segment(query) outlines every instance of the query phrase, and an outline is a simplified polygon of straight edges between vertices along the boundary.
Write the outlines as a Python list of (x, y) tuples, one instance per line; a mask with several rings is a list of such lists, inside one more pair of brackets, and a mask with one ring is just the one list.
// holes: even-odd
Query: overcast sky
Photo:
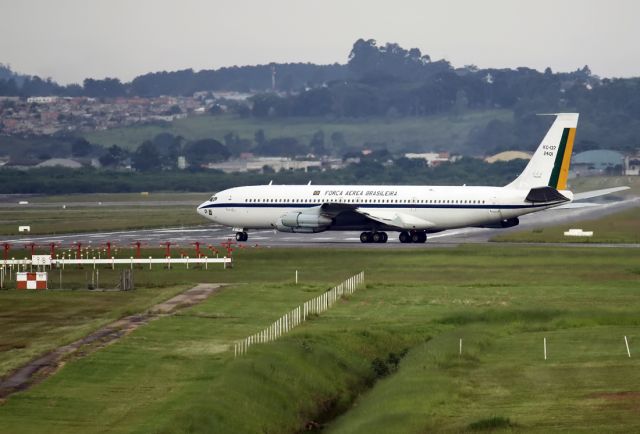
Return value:
[(533, 1), (501, 0), (410, 0), (383, 1), (373, 0), (179, 0), (0, 0), (0, 63), (10, 64), (15, 71), (52, 78), (62, 83), (80, 82), (85, 78), (117, 77), (126, 82), (145, 72), (191, 68), (198, 70), (227, 66), (279, 62), (345, 63), (353, 42), (359, 38), (376, 39), (379, 43), (396, 42), (405, 48), (417, 47), (434, 59), (446, 58), (455, 66), (474, 64), (480, 67), (508, 67), (527, 66), (542, 70), (549, 65), (554, 71), (571, 71), (588, 64), (596, 75), (608, 77), (640, 76), (640, 2), (632, 0), (537, 0)]

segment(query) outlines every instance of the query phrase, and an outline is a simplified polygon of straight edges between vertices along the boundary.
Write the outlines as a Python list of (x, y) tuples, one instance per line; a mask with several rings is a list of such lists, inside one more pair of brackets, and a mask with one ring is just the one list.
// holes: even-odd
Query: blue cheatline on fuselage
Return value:
[[(435, 209), (522, 209), (553, 206), (564, 202), (565, 201), (559, 201), (555, 202), (548, 202), (540, 204), (498, 205), (484, 204), (480, 205), (468, 204), (394, 204), (376, 204), (364, 203), (360, 204), (354, 203), (334, 203), (340, 205), (356, 208), (384, 208), (393, 209), (397, 208), (404, 209), (410, 208)], [(264, 203), (221, 203), (219, 204), (210, 204), (199, 207), (198, 209), (219, 208), (228, 208), (230, 207), (239, 208), (306, 208), (320, 207), (324, 204), (302, 204)], [(334, 204), (327, 201), (325, 204)]]

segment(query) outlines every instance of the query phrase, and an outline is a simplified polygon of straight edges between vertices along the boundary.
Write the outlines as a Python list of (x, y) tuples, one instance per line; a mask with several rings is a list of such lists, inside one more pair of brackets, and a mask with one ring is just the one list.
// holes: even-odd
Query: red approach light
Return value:
[(4, 260), (8, 260), (8, 256), (10, 248), (11, 248), (11, 244), (6, 242), (4, 244), (3, 242), (4, 252)]
[(230, 257), (232, 254), (233, 250), (234, 250), (232, 246), (236, 245), (237, 243), (229, 238), (228, 241), (221, 243), (222, 247), (226, 248), (227, 252), (227, 255)]
[(196, 257), (199, 258), (201, 257), (201, 253), (200, 248), (201, 242), (197, 241), (190, 243), (193, 245), (195, 245)]
[(72, 248), (74, 246), (76, 246), (76, 259), (80, 259), (82, 255), (82, 243), (80, 242), (76, 242), (72, 244)]
[(174, 247), (177, 247), (178, 245), (169, 241), (165, 242), (160, 244), (164, 246), (165, 246), (165, 257), (171, 257), (171, 246), (174, 245)]
[(107, 250), (107, 258), (112, 258), (111, 251), (112, 246), (115, 247), (115, 244), (109, 241), (104, 244), (106, 246)]
[(131, 244), (136, 247), (136, 258), (140, 258), (141, 252), (141, 246), (145, 244), (140, 241), (136, 241)]
[(60, 245), (59, 243), (51, 242), (53, 243), (49, 243), (48, 245), (50, 249), (50, 255), (52, 258), (55, 257), (55, 251), (56, 247), (59, 247)]
[(30, 248), (31, 255), (33, 256), (35, 253), (35, 249), (37, 245), (36, 243), (32, 242), (24, 245), (25, 248)]

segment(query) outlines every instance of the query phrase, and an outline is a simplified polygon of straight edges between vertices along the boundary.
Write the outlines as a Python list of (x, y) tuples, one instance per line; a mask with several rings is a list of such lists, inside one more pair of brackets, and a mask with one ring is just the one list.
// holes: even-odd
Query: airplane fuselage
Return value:
[[(518, 190), (501, 187), (441, 186), (301, 185), (262, 185), (232, 188), (218, 193), (198, 207), (198, 212), (208, 219), (220, 224), (245, 229), (255, 229), (278, 228), (280, 219), (289, 213), (304, 212), (328, 204), (339, 207), (343, 206), (346, 211), (339, 214), (321, 230), (397, 230), (401, 229), (434, 232), (461, 227), (498, 225), (502, 222), (526, 214), (555, 206), (561, 203), (532, 203), (525, 200), (528, 191)], [(383, 219), (371, 220), (368, 216), (399, 215), (403, 225), (385, 223)], [(359, 212), (348, 212), (352, 209)]]
[[(318, 185), (266, 185), (231, 188), (218, 193), (198, 207), (198, 212), (209, 220), (237, 229), (236, 237), (237, 241), (248, 241), (247, 230), (272, 228), (284, 232), (314, 233), (329, 230), (362, 230), (360, 242), (387, 242), (387, 231), (401, 232), (398, 239), (402, 242), (424, 243), (428, 233), (464, 227), (506, 228), (517, 225), (519, 216), (559, 206), (569, 206), (574, 198), (573, 192), (566, 190), (569, 168), (578, 119), (578, 113), (559, 113), (523, 171), (514, 181), (503, 187), (441, 186)], [(618, 189), (607, 189), (590, 193), (590, 197), (609, 193)]]

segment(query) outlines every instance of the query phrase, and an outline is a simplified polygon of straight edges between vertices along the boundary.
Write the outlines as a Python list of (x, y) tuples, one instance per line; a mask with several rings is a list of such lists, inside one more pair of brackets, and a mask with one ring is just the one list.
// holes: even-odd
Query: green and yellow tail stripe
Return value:
[(558, 190), (565, 190), (568, 176), (569, 168), (575, 136), (576, 130), (575, 128), (564, 128), (562, 136), (556, 156), (553, 168), (548, 185)]

